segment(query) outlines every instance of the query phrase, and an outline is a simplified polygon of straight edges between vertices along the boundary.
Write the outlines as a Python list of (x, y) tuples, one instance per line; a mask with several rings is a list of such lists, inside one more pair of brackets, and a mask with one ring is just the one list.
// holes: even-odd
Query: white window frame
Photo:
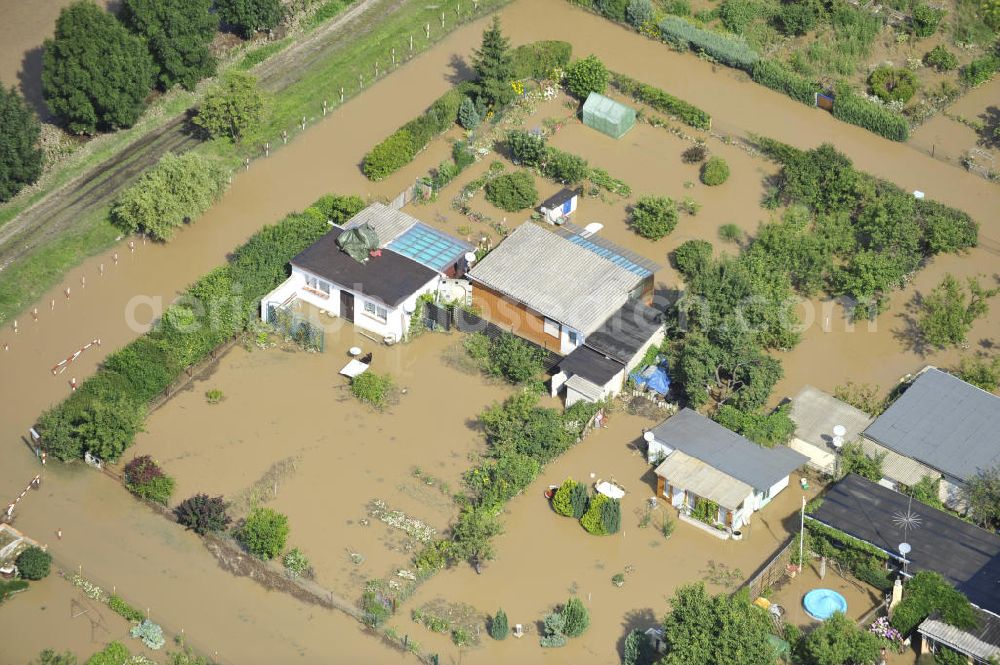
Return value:
[(365, 300), (363, 308), (366, 315), (383, 323), (387, 323), (388, 309), (373, 301)]
[(543, 317), (543, 329), (544, 333), (555, 338), (560, 338), (560, 326), (559, 322), (547, 317)]

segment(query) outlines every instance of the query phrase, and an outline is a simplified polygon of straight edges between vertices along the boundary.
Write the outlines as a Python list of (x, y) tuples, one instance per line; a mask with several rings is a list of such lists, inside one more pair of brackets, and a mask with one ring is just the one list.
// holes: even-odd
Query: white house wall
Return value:
[(632, 371), (642, 360), (650, 348), (654, 346), (660, 346), (663, 342), (665, 338), (665, 327), (661, 326), (654, 334), (638, 351), (629, 361), (626, 365), (626, 373)]

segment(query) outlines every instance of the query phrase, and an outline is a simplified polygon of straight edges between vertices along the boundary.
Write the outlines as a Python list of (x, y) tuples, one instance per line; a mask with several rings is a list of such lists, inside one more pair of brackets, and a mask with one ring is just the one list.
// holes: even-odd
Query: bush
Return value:
[(540, 641), (541, 647), (552, 648), (564, 647), (566, 643), (565, 628), (565, 618), (563, 614), (559, 612), (553, 612), (545, 616), (543, 621), (544, 629), (544, 633)]
[(282, 562), (289, 577), (296, 578), (304, 575), (308, 575), (311, 568), (310, 562), (297, 546), (284, 555)]
[(381, 375), (371, 371), (367, 371), (351, 379), (351, 392), (359, 400), (379, 410), (383, 409), (388, 405), (394, 384), (390, 375)]
[(130, 658), (130, 654), (127, 648), (121, 643), (117, 641), (113, 641), (104, 648), (94, 653), (86, 661), (84, 665), (125, 665)]
[(542, 40), (517, 47), (512, 52), (515, 76), (518, 79), (534, 79), (541, 80), (550, 78), (555, 69), (565, 69), (570, 60), (572, 52), (572, 46), (569, 42), (552, 40)]
[(578, 483), (571, 478), (567, 478), (554, 494), (552, 501), (552, 506), (554, 511), (561, 515), (570, 517), (574, 516), (574, 508), (571, 499), (573, 491)]
[(481, 124), (481, 118), (476, 110), (474, 102), (469, 97), (465, 97), (460, 107), (458, 116), (459, 122), (464, 129), (469, 130), (474, 130)]
[(35, 182), (42, 172), (44, 154), (39, 145), (41, 127), (38, 118), (15, 88), (6, 89), (0, 84), (0, 203), (8, 200), (24, 187)]
[(627, 21), (637, 30), (641, 29), (644, 25), (654, 20), (655, 16), (655, 12), (650, 0), (630, 0), (625, 12)]
[(915, 36), (923, 38), (932, 36), (936, 32), (941, 21), (946, 13), (943, 9), (933, 8), (924, 4), (919, 4), (912, 9), (912, 29)]
[(653, 108), (676, 117), (682, 122), (690, 126), (701, 129), (711, 129), (711, 116), (705, 111), (669, 94), (661, 89), (645, 84), (622, 74), (611, 73), (610, 83), (616, 90), (640, 102), (647, 104)]
[(249, 553), (262, 560), (270, 560), (277, 556), (284, 547), (289, 532), (288, 519), (285, 515), (266, 507), (255, 507), (235, 533), (236, 537)]
[(51, 568), (52, 556), (47, 551), (35, 546), (30, 546), (22, 551), (17, 557), (15, 562), (21, 577), (28, 580), (40, 580), (46, 577), (50, 574)]
[(125, 465), (123, 479), (125, 486), (135, 495), (166, 506), (174, 487), (174, 479), (166, 475), (152, 457), (147, 454), (133, 459)]
[(696, 27), (684, 19), (674, 16), (667, 16), (658, 25), (664, 39), (670, 43), (703, 52), (725, 65), (743, 70), (749, 73), (752, 72), (753, 66), (760, 57), (746, 42), (742, 37), (732, 37)]
[[(146, 646), (152, 649), (157, 650), (163, 647), (165, 640), (161, 626), (148, 619), (144, 619), (140, 624), (133, 626), (129, 633), (134, 638), (141, 639)], [(114, 660), (115, 665), (125, 660)]]
[(210, 497), (202, 492), (184, 500), (174, 508), (174, 513), (179, 523), (201, 535), (224, 531), (230, 523), (232, 519), (228, 516), (226, 505), (222, 496)]
[(682, 154), (682, 161), (686, 164), (698, 164), (704, 161), (707, 155), (707, 151), (703, 145), (695, 145), (685, 150)]
[(215, 0), (216, 11), (223, 22), (236, 29), (236, 32), (246, 39), (253, 37), (256, 32), (270, 30), (277, 26), (283, 17), (284, 11), (280, 0)]
[(943, 621), (962, 630), (967, 630), (976, 626), (975, 612), (967, 598), (938, 573), (927, 571), (920, 571), (904, 584), (903, 598), (892, 614), (891, 623), (902, 635), (907, 636), (926, 618), (934, 613), (939, 613)]
[(609, 534), (615, 534), (620, 530), (621, 516), (620, 502), (615, 499), (610, 499), (602, 503), (601, 508), (601, 517), (604, 533)]
[(110, 212), (110, 220), (115, 226), (128, 233), (139, 231), (156, 240), (169, 240), (180, 226), (195, 219), (216, 202), (226, 188), (227, 178), (225, 170), (219, 162), (195, 152), (189, 152), (179, 156), (169, 153), (165, 154), (156, 165), (141, 175), (135, 183), (123, 191), (113, 202)]
[(504, 333), (490, 341), (487, 354), (488, 364), (488, 372), (495, 376), (501, 377), (513, 384), (519, 384), (537, 377), (543, 370), (543, 364), (546, 354), (544, 350), (510, 333)]
[(958, 60), (956, 56), (943, 45), (939, 44), (925, 54), (923, 61), (925, 65), (932, 67), (940, 72), (955, 70), (958, 66)]
[[(28, 581), (20, 579), (8, 580), (10, 581), (0, 580), (0, 604), (12, 597), (17, 593), (22, 592), (28, 589), (29, 585)], [(54, 659), (50, 661), (43, 659), (40, 665), (76, 665), (75, 657), (69, 654), (72, 660), (60, 661)]]
[(699, 273), (707, 267), (711, 261), (713, 249), (710, 242), (702, 240), (690, 240), (683, 243), (674, 250), (673, 254), (674, 262), (678, 271), (687, 279)]
[(238, 71), (230, 71), (223, 74), (222, 80), (207, 93), (193, 121), (197, 125), (213, 138), (227, 138), (235, 142), (255, 138), (263, 125), (266, 113), (266, 100), (264, 94), (260, 91), (256, 77), (246, 72)]
[(629, 0), (593, 0), (594, 8), (598, 10), (604, 16), (612, 20), (620, 22), (624, 22), (626, 18), (626, 13)]
[(989, 81), (1000, 68), (1000, 56), (991, 53), (976, 59), (972, 61), (961, 70), (961, 78), (967, 85), (975, 87)]
[(108, 599), (108, 605), (110, 609), (127, 620), (134, 623), (140, 623), (146, 619), (145, 613), (127, 603), (119, 595), (111, 595)]
[(934, 254), (945, 252), (957, 252), (978, 245), (978, 225), (967, 213), (924, 198), (914, 201), (918, 219), (923, 227), (923, 239), (927, 253)]
[(813, 29), (818, 19), (816, 10), (810, 2), (787, 2), (782, 4), (776, 18), (779, 28), (784, 34), (792, 36), (801, 36)]
[(896, 68), (886, 65), (880, 65), (869, 75), (868, 82), (874, 95), (887, 102), (895, 101), (906, 102), (915, 94), (917, 86), (917, 80), (914, 72), (905, 68)]
[(580, 519), (581, 524), (586, 531), (594, 535), (606, 535), (605, 525), (602, 517), (603, 509), (603, 505), (609, 501), (607, 497), (602, 494), (596, 494), (590, 501), (586, 512)]
[(755, 82), (782, 93), (796, 100), (811, 106), (815, 103), (815, 94), (818, 90), (818, 86), (810, 80), (788, 69), (776, 61), (762, 58), (755, 63), (752, 72), (752, 77)]
[(458, 119), (458, 115), (466, 96), (460, 88), (452, 88), (440, 97), (421, 115), (405, 124), (367, 153), (363, 159), (362, 170), (366, 177), (374, 181), (381, 180), (412, 161), (416, 154), (426, 146), (429, 141), (452, 126)]
[(641, 197), (631, 209), (631, 226), (639, 235), (652, 240), (659, 240), (672, 232), (676, 226), (678, 217), (676, 205), (669, 197)]
[(576, 637), (581, 635), (586, 631), (590, 624), (590, 619), (588, 611), (579, 598), (575, 597), (571, 597), (564, 606), (561, 612), (564, 619), (564, 634), (568, 637)]
[(610, 76), (608, 70), (600, 59), (593, 55), (589, 55), (585, 58), (576, 61), (568, 66), (566, 73), (566, 89), (574, 96), (581, 100), (585, 100), (591, 92), (604, 93), (607, 87)]
[(506, 148), (512, 160), (521, 165), (529, 167), (536, 167), (541, 164), (546, 154), (545, 140), (542, 136), (521, 130), (511, 130), (506, 136)]
[(736, 34), (743, 34), (745, 29), (752, 21), (763, 13), (764, 8), (754, 0), (724, 0), (718, 10), (720, 20), (727, 30)]
[(489, 633), (492, 638), (499, 641), (505, 639), (509, 633), (508, 618), (501, 607), (492, 618), (489, 627)]
[(590, 174), (590, 169), (586, 160), (579, 156), (559, 150), (551, 146), (546, 148), (544, 162), (541, 167), (542, 174), (563, 184), (577, 184)]
[(486, 199), (499, 208), (510, 212), (514, 212), (533, 207), (538, 199), (538, 194), (531, 174), (526, 171), (518, 171), (513, 173), (501, 175), (489, 181), (485, 187)]
[(721, 157), (716, 156), (710, 158), (702, 167), (700, 173), (700, 179), (705, 185), (712, 186), (716, 186), (725, 183), (729, 176), (730, 172), (727, 162)]
[(898, 113), (883, 107), (856, 94), (844, 86), (838, 86), (833, 107), (833, 115), (840, 120), (862, 127), (891, 140), (903, 142), (907, 140), (909, 135), (909, 124), (905, 117)]
[(397, 130), (386, 139), (377, 145), (364, 157), (362, 169), (365, 176), (371, 180), (376, 181), (381, 180), (413, 160), (417, 151), (412, 137), (407, 130)]
[(790, 418), (788, 405), (784, 405), (769, 414), (742, 411), (730, 405), (726, 404), (720, 407), (714, 416), (715, 420), (724, 426), (763, 446), (768, 447), (787, 443), (795, 432), (795, 424)]
[(719, 237), (726, 242), (737, 243), (743, 238), (743, 232), (735, 223), (728, 223), (719, 227)]

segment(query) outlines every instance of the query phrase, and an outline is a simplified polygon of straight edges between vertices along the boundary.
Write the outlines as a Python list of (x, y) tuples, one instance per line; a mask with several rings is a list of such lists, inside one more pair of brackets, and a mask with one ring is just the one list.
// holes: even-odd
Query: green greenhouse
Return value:
[(636, 119), (636, 111), (631, 108), (595, 92), (591, 92), (588, 97), (583, 107), (583, 120), (584, 124), (615, 138), (619, 138), (634, 126)]

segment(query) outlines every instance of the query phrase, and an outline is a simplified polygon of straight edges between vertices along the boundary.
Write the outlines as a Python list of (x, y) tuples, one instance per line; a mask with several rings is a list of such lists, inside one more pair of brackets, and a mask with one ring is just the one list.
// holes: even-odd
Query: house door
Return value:
[(354, 322), (354, 305), (355, 301), (354, 294), (345, 290), (340, 290), (340, 316), (350, 322)]

